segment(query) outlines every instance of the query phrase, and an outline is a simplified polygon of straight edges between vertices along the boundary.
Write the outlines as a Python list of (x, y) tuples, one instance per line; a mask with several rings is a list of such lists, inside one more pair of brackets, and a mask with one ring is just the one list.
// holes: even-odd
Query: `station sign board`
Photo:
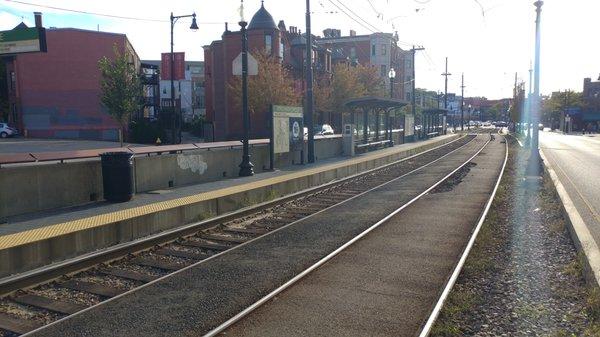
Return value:
[(414, 134), (414, 116), (411, 114), (405, 114), (404, 117), (405, 117), (404, 124), (404, 133), (405, 137), (413, 136)]
[(301, 107), (284, 106), (272, 105), (272, 134), (274, 153), (286, 153), (288, 152), (302, 150), (304, 137), (303, 111)]
[(32, 28), (18, 28), (6, 31), (0, 31), (0, 55), (9, 55), (36, 52), (47, 52), (46, 37), (46, 32), (44, 28), (39, 28), (36, 27)]

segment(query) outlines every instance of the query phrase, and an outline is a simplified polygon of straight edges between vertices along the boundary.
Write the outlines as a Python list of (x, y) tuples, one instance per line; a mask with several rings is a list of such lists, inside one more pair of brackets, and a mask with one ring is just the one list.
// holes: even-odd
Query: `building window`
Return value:
[(376, 55), (376, 45), (372, 45), (371, 53), (373, 57), (374, 56)]
[(407, 100), (411, 100), (411, 93), (409, 92), (406, 93), (406, 98)]
[(387, 55), (387, 45), (383, 44), (382, 46), (381, 53), (382, 51), (382, 55)]
[(10, 74), (10, 87), (11, 91), (12, 91), (16, 90), (16, 75), (14, 71), (11, 71)]
[(265, 35), (265, 50), (267, 55), (271, 55), (272, 51), (272, 36), (270, 35)]
[(14, 124), (18, 124), (19, 122), (19, 116), (17, 111), (17, 107), (15, 103), (14, 102), (11, 106), (12, 119), (12, 123)]
[(387, 69), (386, 65), (381, 65), (381, 76), (385, 78), (386, 77), (388, 76), (387, 71)]

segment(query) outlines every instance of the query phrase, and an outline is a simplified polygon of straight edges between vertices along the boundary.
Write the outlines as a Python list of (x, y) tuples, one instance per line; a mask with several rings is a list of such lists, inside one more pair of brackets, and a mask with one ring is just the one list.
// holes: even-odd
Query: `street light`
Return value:
[(541, 105), (539, 82), (540, 82), (540, 33), (541, 9), (544, 2), (539, 0), (534, 3), (536, 10), (536, 24), (535, 47), (534, 72), (534, 83), (533, 106), (531, 119), (532, 125), (533, 123), (531, 142), (531, 151), (527, 171), (527, 176), (539, 176), (541, 172), (540, 167), (539, 140), (539, 130), (538, 126), (539, 122), (539, 116)]
[(248, 106), (248, 86), (247, 82), (248, 72), (248, 38), (246, 26), (248, 22), (240, 21), (239, 24), (241, 28), (242, 42), (242, 97), (243, 119), (244, 130), (243, 137), (243, 154), (242, 161), (239, 166), (240, 167), (239, 176), (250, 176), (254, 175), (253, 169), (253, 165), (250, 161), (249, 148), (249, 132), (250, 124)]
[(470, 124), (471, 118), (472, 106), (470, 103), (468, 106), (468, 112), (467, 125), (469, 132), (470, 130)]
[(394, 80), (396, 76), (396, 73), (393, 67), (389, 70), (388, 76), (390, 80), (390, 98), (394, 98)]
[[(190, 27), (191, 30), (195, 31), (199, 29), (197, 25), (196, 18), (196, 14), (194, 13), (190, 15), (174, 16), (172, 12), (170, 16), (171, 30), (171, 39), (170, 62), (170, 74), (171, 96), (172, 120), (172, 143), (175, 144), (176, 143), (175, 139), (177, 133), (179, 136), (178, 142), (181, 142), (181, 131), (180, 127), (176, 134), (177, 124), (176, 120), (177, 118), (175, 111), (175, 98), (174, 75), (174, 42), (173, 33), (175, 24), (179, 18), (192, 17), (192, 23)], [(181, 110), (179, 110), (179, 117), (181, 123)]]
[[(389, 129), (385, 132), (387, 133), (389, 142), (389, 147), (394, 146), (392, 134), (392, 128), (390, 120), (389, 112), (389, 108), (387, 111), (386, 109), (386, 115), (387, 129)], [(393, 67), (388, 71), (388, 76), (390, 80), (390, 98), (393, 99), (394, 97), (394, 80), (396, 76), (396, 73)]]

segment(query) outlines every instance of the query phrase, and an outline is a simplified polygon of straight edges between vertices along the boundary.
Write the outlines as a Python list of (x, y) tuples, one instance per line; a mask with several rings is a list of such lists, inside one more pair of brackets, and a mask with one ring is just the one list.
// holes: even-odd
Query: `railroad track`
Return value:
[[(375, 229), (380, 226), (425, 195), (434, 191), (447, 181), (456, 175), (460, 175), (462, 170), (470, 164), (472, 160), (482, 152), (491, 141), (495, 140), (494, 131), (487, 132), (478, 130), (477, 134), (489, 134), (489, 140), (472, 156), (457, 168), (432, 185), (424, 191), (389, 214), (326, 256), (304, 270), (273, 291), (263, 297), (237, 314), (203, 335), (205, 337), (211, 337), (228, 334), (226, 330), (249, 315), (255, 310), (264, 305), (327, 262)], [(508, 145), (504, 139), (503, 142), (506, 148), (503, 163), (493, 189), (478, 219), (465, 247), (460, 255), (460, 257), (447, 281), (444, 284), (443, 288), (425, 320), (420, 327), (417, 335), (420, 337), (427, 337), (431, 332), (432, 327), (437, 319), (446, 300), (460, 273), (473, 245), (490, 209), (503, 175), (508, 159)], [(500, 134), (500, 130), (496, 133)]]
[(472, 141), (477, 136), (468, 135), (452, 142), (367, 172), (229, 214), (161, 233), (32, 271), (0, 280), (0, 336), (18, 336), (32, 331), (138, 288), (198, 262), (209, 258), (311, 215), (364, 193), (381, 185), (409, 174), (457, 151)]

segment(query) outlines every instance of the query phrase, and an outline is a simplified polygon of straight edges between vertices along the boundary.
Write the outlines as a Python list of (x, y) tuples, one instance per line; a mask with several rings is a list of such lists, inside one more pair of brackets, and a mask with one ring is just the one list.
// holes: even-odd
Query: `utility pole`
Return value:
[(310, 0), (306, 0), (306, 73), (306, 81), (307, 85), (306, 94), (306, 103), (305, 116), (308, 133), (308, 163), (315, 163), (314, 148), (314, 138), (313, 115), (314, 106), (313, 105), (313, 77), (312, 54), (311, 16), (310, 9)]
[[(513, 113), (515, 116), (516, 118), (516, 114), (515, 113), (517, 108), (518, 108), (516, 104), (518, 101), (518, 72), (515, 72), (514, 84), (513, 95)], [(517, 132), (520, 130), (516, 130)]]
[(531, 151), (528, 166), (527, 175), (539, 177), (540, 173), (539, 136), (539, 130), (538, 126), (539, 122), (539, 113), (541, 109), (540, 88), (540, 40), (541, 34), (540, 30), (541, 16), (541, 12), (543, 1), (538, 0), (533, 4), (536, 8), (536, 24), (535, 47), (534, 72), (534, 101), (531, 120), (533, 125), (532, 134)]
[[(448, 80), (448, 76), (452, 76), (450, 75), (452, 74), (448, 73), (448, 57), (446, 57), (445, 62), (445, 72), (441, 75), (445, 77), (445, 84), (444, 103), (444, 109), (448, 110), (447, 109), (448, 107), (447, 104), (447, 96)], [(453, 119), (454, 121), (454, 118)]]
[(464, 80), (464, 73), (462, 73), (461, 76), (461, 131), (464, 131), (464, 87), (465, 89)]
[(526, 117), (527, 127), (526, 144), (530, 145), (531, 139), (531, 133), (530, 129), (531, 125), (532, 103), (532, 75), (533, 71), (531, 62), (530, 61), (529, 78), (529, 86), (527, 110), (526, 112), (527, 116)]
[(412, 52), (412, 93), (411, 97), (412, 101), (411, 103), (412, 109), (411, 107), (413, 117), (416, 121), (416, 82), (415, 59), (416, 51), (421, 51), (425, 49), (422, 46), (415, 48), (414, 44), (411, 50)]

